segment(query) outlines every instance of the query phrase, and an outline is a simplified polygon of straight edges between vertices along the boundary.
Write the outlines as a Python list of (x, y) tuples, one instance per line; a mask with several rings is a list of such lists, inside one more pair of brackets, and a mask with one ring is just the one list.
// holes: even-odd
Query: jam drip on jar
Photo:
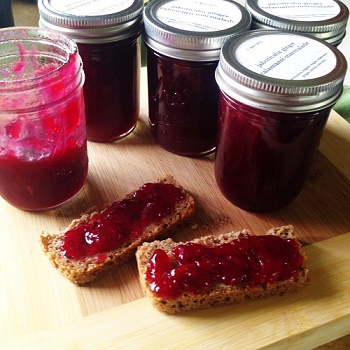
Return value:
[(77, 260), (97, 254), (103, 253), (114, 250), (123, 245), (136, 239), (142, 235), (145, 228), (152, 223), (157, 224), (167, 215), (173, 211), (176, 203), (183, 199), (184, 195), (181, 189), (171, 184), (153, 183), (148, 183), (135, 192), (131, 198), (115, 202), (102, 213), (95, 214), (87, 224), (81, 224), (66, 232), (61, 248), (61, 254), (68, 258)]
[(150, 260), (145, 276), (152, 291), (160, 297), (167, 298), (176, 298), (184, 293), (199, 294), (209, 289), (216, 284), (223, 284), (242, 287), (252, 287), (275, 281), (289, 279), (297, 274), (305, 259), (299, 250), (300, 244), (293, 239), (284, 239), (273, 235), (261, 236), (248, 235), (228, 243), (224, 243), (214, 247), (193, 243), (181, 244), (172, 249), (169, 255), (163, 250), (157, 249)]

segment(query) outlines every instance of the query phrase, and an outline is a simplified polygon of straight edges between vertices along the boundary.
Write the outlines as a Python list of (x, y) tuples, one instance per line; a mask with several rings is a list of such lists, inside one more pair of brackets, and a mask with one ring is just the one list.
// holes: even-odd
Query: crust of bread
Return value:
[[(105, 258), (101, 260), (98, 254), (81, 260), (73, 260), (61, 255), (60, 250), (65, 234), (68, 230), (82, 223), (88, 223), (97, 211), (90, 213), (84, 214), (78, 219), (74, 220), (67, 228), (60, 232), (52, 234), (42, 231), (40, 235), (40, 240), (44, 253), (47, 255), (54, 267), (58, 269), (63, 275), (76, 284), (81, 285), (91, 282), (105, 275), (125, 262), (135, 257), (135, 252), (138, 246), (144, 242), (148, 242), (152, 241), (158, 237), (171, 234), (178, 227), (191, 219), (195, 210), (194, 200), (192, 196), (183, 189), (171, 175), (167, 175), (155, 181), (158, 183), (169, 183), (181, 188), (185, 196), (184, 199), (177, 203), (173, 212), (162, 219), (161, 223), (152, 224), (145, 228), (142, 234), (138, 239), (123, 245), (116, 250), (105, 253)], [(131, 198), (135, 191), (126, 195), (123, 199)], [(106, 206), (101, 212), (107, 209)]]
[[(176, 243), (170, 238), (162, 241), (155, 241), (151, 243), (145, 243), (137, 249), (136, 255), (141, 285), (146, 294), (155, 308), (162, 312), (169, 314), (173, 314), (180, 313), (192, 310), (204, 309), (241, 303), (248, 299), (253, 300), (262, 299), (300, 289), (308, 283), (308, 271), (306, 266), (302, 266), (297, 276), (287, 280), (279, 281), (260, 286), (243, 288), (238, 286), (231, 286), (223, 284), (218, 284), (214, 286), (209, 290), (200, 294), (193, 294), (185, 293), (174, 299), (165, 299), (158, 296), (151, 291), (145, 277), (149, 261), (156, 249), (161, 249), (168, 252), (176, 246), (183, 243)], [(248, 229), (237, 232), (232, 232), (215, 236), (208, 236), (196, 239), (190, 242), (198, 243), (209, 246), (213, 246), (224, 243), (230, 242), (249, 233)], [(270, 229), (266, 234), (279, 236), (285, 239), (296, 239), (293, 226), (289, 225)], [(300, 246), (300, 253), (306, 258), (306, 257)]]

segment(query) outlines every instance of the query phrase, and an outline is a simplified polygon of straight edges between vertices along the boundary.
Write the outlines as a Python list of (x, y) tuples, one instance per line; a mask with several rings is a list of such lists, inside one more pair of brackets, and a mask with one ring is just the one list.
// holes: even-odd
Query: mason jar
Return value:
[(84, 76), (81, 61), (76, 44), (67, 37), (51, 31), (37, 28), (14, 27), (0, 30), (0, 196), (15, 207), (26, 210), (41, 210), (53, 208), (68, 201), (80, 191), (86, 180), (88, 169), (87, 145), (83, 91)]
[(145, 7), (144, 16), (144, 39), (147, 50), (149, 121), (150, 128), (155, 140), (160, 146), (169, 151), (184, 156), (199, 156), (213, 152), (216, 146), (217, 112), (219, 90), (215, 80), (215, 73), (222, 45), (227, 39), (250, 28), (251, 16), (243, 6), (231, 0), (196, 0), (192, 1), (182, 0), (153, 0)]
[(321, 137), (332, 107), (342, 93), (343, 82), (347, 69), (346, 59), (334, 46), (308, 35), (302, 35), (283, 31), (258, 30), (243, 34), (231, 39), (224, 44), (216, 74), (216, 79), (220, 88), (220, 97), (218, 117), (218, 141), (214, 168), (216, 181), (221, 191), (226, 198), (240, 208), (251, 211), (267, 211), (280, 209), (293, 201), (302, 190), (320, 142)]
[(89, 141), (102, 142), (108, 142), (120, 139), (130, 134), (136, 126), (140, 109), (140, 69), (141, 65), (140, 50), (140, 38), (142, 26), (142, 20), (143, 0), (119, 0), (112, 3), (108, 0), (78, 2), (73, 0), (39, 0), (38, 5), (40, 16), (39, 25), (44, 28), (52, 29), (71, 37), (77, 44), (83, 61), (86, 80), (84, 85), (87, 125), (87, 136)]

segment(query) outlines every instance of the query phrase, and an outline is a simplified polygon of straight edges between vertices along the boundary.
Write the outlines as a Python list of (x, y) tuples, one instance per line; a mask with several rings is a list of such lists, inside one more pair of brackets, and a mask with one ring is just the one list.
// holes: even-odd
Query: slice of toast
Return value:
[[(291, 291), (297, 290), (304, 286), (308, 281), (308, 271), (305, 265), (306, 256), (302, 250), (300, 244), (296, 242), (298, 253), (302, 262), (296, 274), (292, 277), (287, 279), (274, 281), (251, 286), (243, 285), (232, 285), (221, 283), (212, 284), (209, 288), (199, 293), (195, 293), (183, 292), (180, 296), (168, 297), (161, 296), (151, 288), (146, 276), (150, 260), (158, 249), (164, 250), (173, 262), (174, 258), (171, 252), (173, 248), (185, 243), (175, 243), (171, 238), (161, 241), (155, 241), (151, 243), (145, 243), (138, 248), (136, 254), (140, 280), (143, 289), (153, 305), (158, 310), (169, 314), (173, 314), (193, 310), (241, 303), (247, 299), (261, 299)], [(236, 240), (251, 234), (246, 230), (227, 233), (217, 236), (208, 236), (196, 239), (188, 243), (197, 243), (209, 247), (213, 247)], [(283, 239), (290, 239), (295, 240), (294, 229), (292, 225), (271, 229), (265, 234), (278, 236)]]
[[(163, 217), (159, 220), (143, 228), (141, 235), (131, 241), (126, 242), (119, 247), (111, 251), (103, 252), (103, 254), (97, 254), (78, 259), (67, 258), (62, 252), (61, 247), (64, 241), (65, 235), (68, 231), (75, 228), (80, 225), (89, 224), (94, 215), (102, 213), (110, 207), (106, 207), (101, 211), (82, 215), (80, 219), (73, 220), (71, 224), (65, 229), (60, 232), (53, 234), (41, 232), (40, 239), (43, 250), (54, 266), (66, 277), (71, 281), (80, 285), (88, 283), (105, 275), (125, 262), (135, 257), (135, 252), (138, 246), (145, 242), (152, 241), (160, 236), (168, 235), (181, 225), (191, 219), (194, 213), (195, 207), (193, 197), (185, 191), (172, 176), (168, 175), (157, 180), (156, 183), (171, 184), (181, 189), (183, 198), (175, 204), (174, 208), (170, 214)], [(130, 199), (136, 191), (133, 191), (122, 199)]]

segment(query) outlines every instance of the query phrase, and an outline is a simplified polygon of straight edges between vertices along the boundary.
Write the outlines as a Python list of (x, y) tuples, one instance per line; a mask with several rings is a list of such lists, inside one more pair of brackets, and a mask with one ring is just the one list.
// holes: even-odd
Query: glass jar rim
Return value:
[[(24, 43), (28, 44), (38, 41), (44, 42), (46, 40), (54, 46), (62, 48), (62, 54), (60, 57), (62, 64), (58, 66), (53, 70), (49, 72), (45, 72), (46, 76), (54, 75), (56, 71), (60, 69), (64, 65), (69, 62), (71, 55), (78, 55), (78, 49), (77, 45), (73, 40), (66, 36), (48, 29), (33, 27), (13, 27), (11, 28), (4, 28), (0, 29), (0, 44), (8, 42), (18, 52), (11, 52), (11, 55), (21, 58), (24, 55), (31, 55), (35, 53), (35, 49), (33, 52), (23, 52), (22, 44)], [(0, 82), (6, 85), (6, 81), (13, 83), (17, 81), (22, 82), (26, 80), (31, 81), (35, 85), (35, 80), (39, 79), (43, 76), (39, 76), (31, 77), (31, 76), (20, 79), (13, 80), (5, 80), (0, 78)], [(0, 53), (0, 58), (9, 55), (3, 49)]]
[[(16, 95), (19, 102), (24, 93), (28, 93), (45, 89), (51, 86), (59, 86), (59, 89), (67, 93), (83, 85), (85, 77), (82, 68), (82, 62), (78, 52), (77, 44), (73, 40), (66, 36), (51, 30), (34, 27), (13, 27), (0, 29), (0, 44), (2, 48), (0, 52), (0, 97), (4, 102), (9, 95), (13, 100)], [(34, 106), (24, 106), (23, 108), (27, 110), (34, 108), (42, 102), (38, 100)], [(7, 110), (9, 106), (2, 106), (1, 111)], [(53, 96), (53, 102), (57, 98)]]

